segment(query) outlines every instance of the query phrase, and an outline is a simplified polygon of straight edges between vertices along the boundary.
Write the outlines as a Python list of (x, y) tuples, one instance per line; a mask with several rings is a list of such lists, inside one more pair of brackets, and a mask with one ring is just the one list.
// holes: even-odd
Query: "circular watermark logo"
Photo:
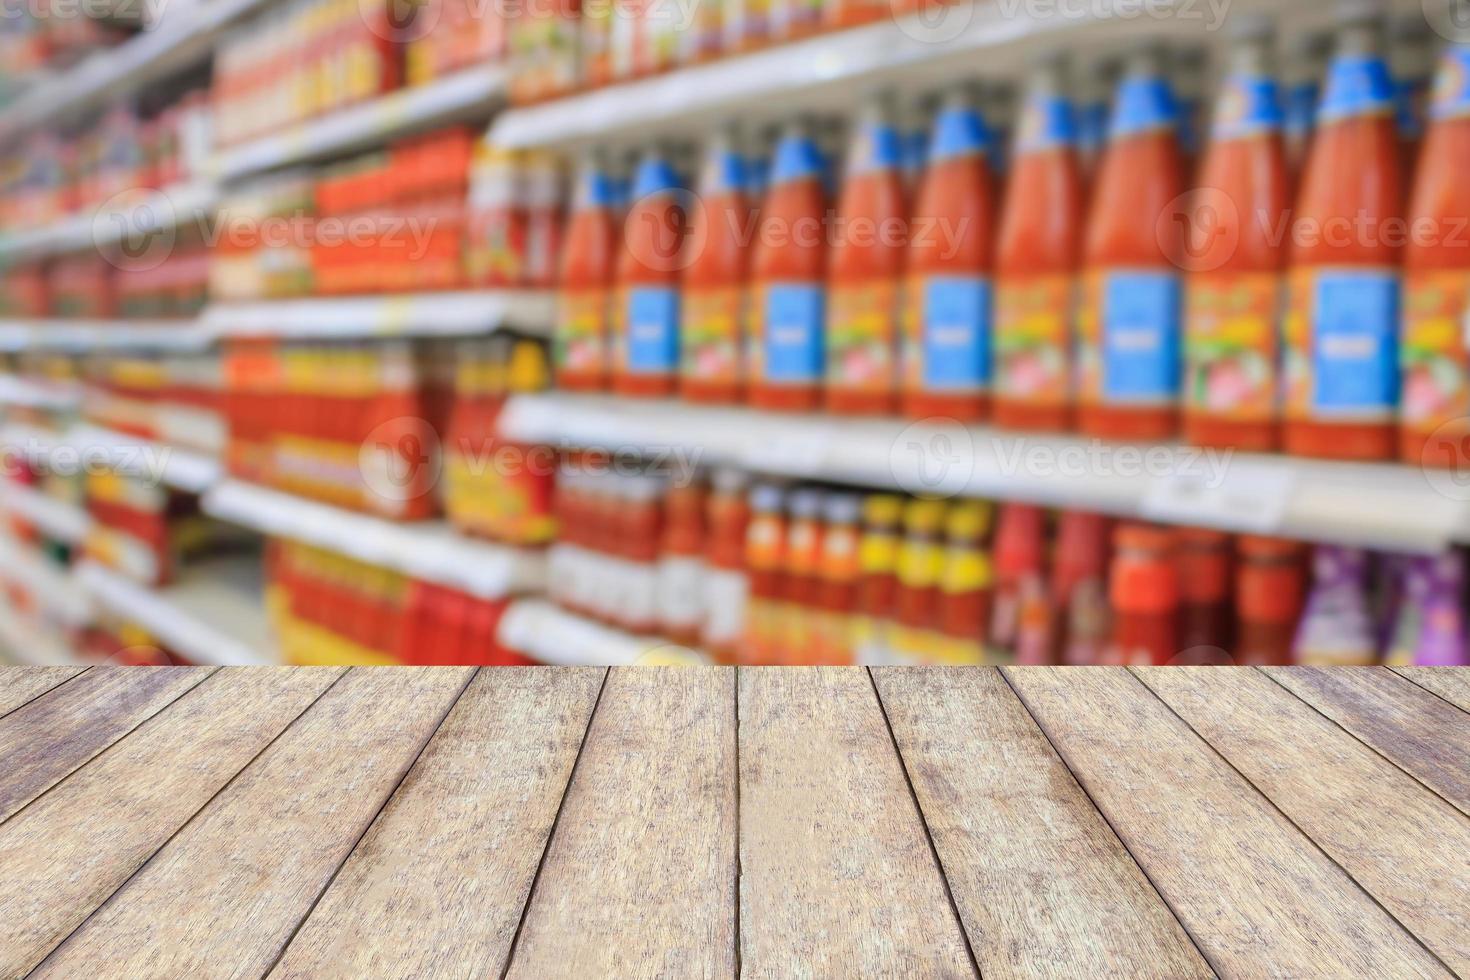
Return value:
[(1240, 235), (1240, 212), (1234, 199), (1225, 191), (1212, 187), (1199, 187), (1176, 197), (1165, 206), (1155, 225), (1156, 238), (1163, 253), (1185, 272), (1195, 273), (1216, 271), (1232, 259), (1239, 247)]
[[(1421, 472), (1432, 489), (1448, 499), (1459, 502), (1470, 502), (1470, 417), (1461, 417), (1446, 422), (1437, 427), (1426, 439), (1420, 453)], [(1410, 378), (1406, 384), (1406, 397), (1411, 397), (1415, 380)]]
[[(699, 195), (689, 190), (656, 190), (632, 202), (623, 229), (624, 246), (635, 260), (646, 269), (659, 272), (675, 272), (685, 270), (703, 254), (708, 242), (711, 222), (726, 219), (724, 214), (702, 214), (706, 204)], [(697, 211), (704, 220), (695, 220)]]
[(910, 495), (932, 497), (952, 497), (961, 493), (973, 475), (975, 463), (975, 447), (971, 433), (963, 424), (953, 418), (932, 418), (907, 426), (891, 444), (889, 454), (889, 472), (897, 485)]
[(427, 3), (417, 0), (358, 0), (358, 10), (361, 21), (376, 37), (398, 44), (404, 44), (425, 38), (437, 27), (441, 16), (442, 4)]
[(429, 421), (416, 417), (401, 417), (379, 424), (364, 440), (359, 448), (358, 465), (365, 489), (387, 504), (404, 504), (428, 495), (437, 485), (442, 469), (442, 456), (439, 436)]
[(966, 31), (974, 20), (976, 10), (981, 4), (966, 2), (951, 2), (947, 0), (889, 0), (889, 13), (903, 34), (921, 43), (930, 44), (943, 44), (954, 40)]
[(177, 235), (177, 213), (168, 195), (160, 191), (137, 188), (121, 192), (108, 199), (94, 214), (91, 229), (94, 246), (112, 266), (128, 271), (147, 271), (157, 268), (172, 254)]
[(1420, 0), (1421, 10), (1430, 29), (1444, 39), (1454, 43), (1464, 43), (1470, 39), (1470, 0)]

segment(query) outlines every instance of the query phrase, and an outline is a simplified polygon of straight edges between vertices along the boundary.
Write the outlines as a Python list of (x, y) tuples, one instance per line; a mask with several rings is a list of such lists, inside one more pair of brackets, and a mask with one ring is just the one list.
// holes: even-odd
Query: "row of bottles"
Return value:
[[(871, 98), (852, 125), (843, 178), (835, 190), (823, 120), (794, 120), (781, 129), (766, 164), (734, 128), (710, 140), (694, 193), (684, 185), (678, 148), (648, 147), (636, 168), (630, 205), (620, 206), (619, 184), (600, 152), (584, 160), (562, 250), (556, 365), (563, 388), (749, 404), (777, 410), (949, 417), (1019, 429), (1074, 429), (1102, 438), (1161, 439), (1179, 435), (1200, 444), (1321, 456), (1451, 463), (1470, 400), (1461, 318), (1470, 286), (1470, 250), (1454, 236), (1470, 212), (1470, 192), (1456, 174), (1470, 143), (1470, 45), (1449, 45), (1443, 52), (1426, 127), (1416, 111), (1424, 70), (1389, 71), (1382, 19), (1373, 5), (1344, 8), (1320, 96), (1311, 77), (1282, 91), (1270, 21), (1239, 16), (1208, 139), (1199, 146), (1196, 103), (1163, 48), (1141, 47), (1121, 62), (1104, 146), (1091, 163), (1085, 139), (1091, 114), (1075, 105), (1065, 61), (1047, 58), (1031, 74), (1011, 145), (1002, 142), (992, 96), (966, 85), (944, 94), (925, 133), (908, 131), (888, 95)], [(1427, 439), (1438, 430), (1450, 456), (1426, 452)]]

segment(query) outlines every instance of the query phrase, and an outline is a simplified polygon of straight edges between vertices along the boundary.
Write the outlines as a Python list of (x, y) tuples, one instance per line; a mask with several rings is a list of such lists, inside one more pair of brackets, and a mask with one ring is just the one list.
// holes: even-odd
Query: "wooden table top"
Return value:
[(1470, 975), (1470, 670), (1166, 668), (1148, 669), (460, 669), (17, 669), (0, 672), (0, 976), (121, 977), (729, 976), (793, 977), (1035, 975), (1394, 977)]

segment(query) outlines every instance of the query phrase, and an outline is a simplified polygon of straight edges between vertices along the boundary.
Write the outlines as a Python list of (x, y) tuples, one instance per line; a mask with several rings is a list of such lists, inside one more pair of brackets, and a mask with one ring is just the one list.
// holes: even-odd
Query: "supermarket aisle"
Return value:
[(0, 974), (35, 975), (578, 975), (1148, 975), (1443, 976), (1470, 971), (1470, 786), (1470, 674), (1420, 669), (741, 669), (631, 670), (100, 669), (0, 672), (0, 757), (19, 761), (0, 774)]

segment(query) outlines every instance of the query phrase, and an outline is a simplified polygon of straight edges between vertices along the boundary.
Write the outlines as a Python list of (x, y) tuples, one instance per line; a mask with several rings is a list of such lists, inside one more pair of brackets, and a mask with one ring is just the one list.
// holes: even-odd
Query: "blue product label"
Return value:
[(1172, 401), (1177, 396), (1180, 372), (1181, 326), (1181, 283), (1178, 275), (1166, 272), (1134, 271), (1108, 273), (1104, 283), (1102, 328), (1103, 396), (1106, 401), (1148, 403)]
[(586, 169), (582, 174), (576, 197), (577, 206), (583, 208), (610, 208), (617, 205), (619, 197), (617, 182), (601, 169)]
[(805, 136), (787, 136), (778, 142), (771, 167), (770, 182), (774, 184), (786, 183), (811, 178), (826, 178), (825, 160), (815, 141)]
[(750, 183), (749, 168), (744, 157), (737, 152), (724, 150), (706, 160), (705, 172), (701, 176), (701, 192), (708, 194), (746, 193)]
[(1450, 118), (1470, 114), (1470, 45), (1450, 45), (1442, 56), (1434, 79), (1431, 112), (1433, 119)]
[(1291, 87), (1286, 100), (1284, 129), (1287, 133), (1300, 136), (1310, 133), (1314, 128), (1318, 103), (1320, 99), (1320, 87), (1314, 82), (1301, 82)]
[(822, 377), (824, 369), (824, 340), (823, 333), (825, 294), (821, 284), (782, 283), (766, 286), (765, 293), (763, 347), (764, 381), (793, 384), (818, 382)]
[[(1079, 127), (1072, 104), (1065, 98), (1053, 95), (1036, 97), (1028, 100), (1021, 113), (1017, 141), (1017, 151), (1023, 153), (1067, 146), (1077, 141), (1079, 136)], [(1105, 107), (1099, 107), (1103, 118), (1106, 112)], [(1104, 124), (1099, 121), (1095, 124), (1100, 127)]]
[(1285, 121), (1278, 85), (1274, 79), (1266, 76), (1234, 75), (1225, 81), (1217, 102), (1213, 133), (1214, 138), (1220, 140), (1235, 139), (1278, 130)]
[(674, 372), (678, 361), (679, 294), (676, 289), (669, 287), (633, 287), (628, 292), (626, 316), (627, 351), (626, 368), (630, 373), (659, 375)]
[(1114, 139), (1162, 129), (1173, 129), (1179, 125), (1180, 112), (1171, 87), (1164, 78), (1153, 76), (1132, 76), (1124, 79), (1119, 85), (1109, 128), (1109, 138)]
[(987, 153), (991, 145), (991, 135), (980, 113), (973, 108), (961, 106), (944, 108), (935, 118), (928, 154), (930, 159), (935, 161)]
[(635, 200), (664, 191), (680, 189), (681, 184), (677, 174), (671, 164), (661, 156), (651, 155), (642, 160), (636, 170), (632, 192)]
[(992, 368), (991, 343), (991, 282), (983, 277), (931, 276), (924, 283), (922, 348), (923, 368), (921, 382), (923, 389), (933, 391), (976, 390), (989, 386)]
[(1381, 57), (1357, 54), (1334, 57), (1329, 68), (1326, 86), (1318, 113), (1318, 124), (1346, 118), (1369, 115), (1390, 115), (1396, 110), (1396, 90), (1385, 61)]
[(855, 144), (849, 156), (849, 168), (851, 173), (857, 174), (885, 170), (894, 170), (902, 168), (904, 155), (903, 138), (896, 126), (885, 123), (867, 123), (859, 127)]
[(1400, 282), (1395, 272), (1362, 269), (1318, 272), (1312, 297), (1314, 409), (1351, 414), (1376, 414), (1392, 412), (1398, 401), (1399, 370), (1397, 337), (1400, 305)]

